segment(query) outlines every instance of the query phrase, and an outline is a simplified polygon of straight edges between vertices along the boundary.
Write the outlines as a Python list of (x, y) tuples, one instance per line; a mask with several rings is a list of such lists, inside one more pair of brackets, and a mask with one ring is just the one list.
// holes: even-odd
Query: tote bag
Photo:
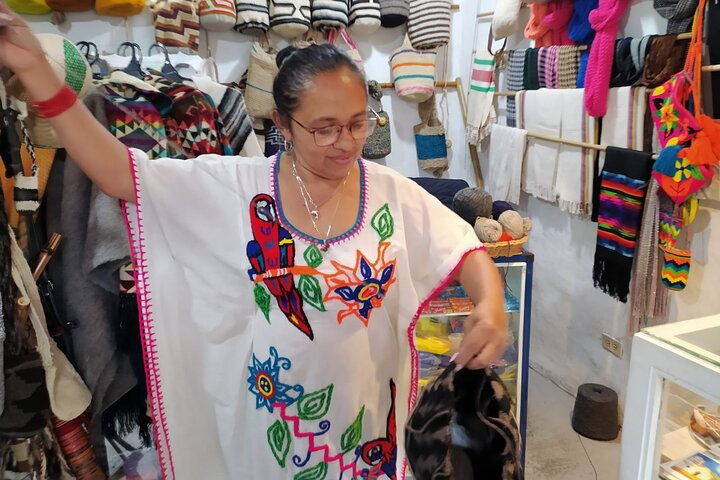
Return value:
[(201, 0), (198, 7), (199, 19), (201, 27), (208, 31), (227, 31), (233, 29), (236, 23), (237, 17), (235, 4), (234, 0)]
[(436, 50), (418, 50), (413, 48), (407, 35), (406, 36), (403, 45), (393, 53), (390, 60), (392, 77), (397, 95), (404, 100), (415, 103), (420, 103), (427, 100), (434, 94), (435, 74)]
[(268, 0), (235, 0), (236, 7), (237, 19), (234, 30), (241, 33), (248, 33), (266, 32), (270, 29), (269, 20), (269, 7)]
[(246, 107), (249, 115), (256, 119), (271, 119), (275, 106), (272, 92), (274, 79), (278, 71), (276, 60), (277, 50), (265, 34), (260, 40), (253, 43), (250, 52), (245, 98)]
[(413, 47), (419, 49), (430, 49), (449, 44), (450, 38), (451, 12), (451, 0), (410, 0), (408, 23), (408, 34)]

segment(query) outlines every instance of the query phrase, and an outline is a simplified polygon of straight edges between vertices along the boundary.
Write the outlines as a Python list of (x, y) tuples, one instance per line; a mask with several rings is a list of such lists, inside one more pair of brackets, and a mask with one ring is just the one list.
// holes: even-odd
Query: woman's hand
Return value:
[(465, 320), (464, 325), (463, 339), (458, 354), (454, 359), (459, 368), (478, 369), (486, 367), (498, 359), (504, 352), (508, 345), (507, 314), (501, 309), (486, 305), (478, 305)]
[(19, 75), (32, 70), (47, 60), (40, 44), (25, 21), (0, 0), (0, 65), (7, 67), (15, 73)]

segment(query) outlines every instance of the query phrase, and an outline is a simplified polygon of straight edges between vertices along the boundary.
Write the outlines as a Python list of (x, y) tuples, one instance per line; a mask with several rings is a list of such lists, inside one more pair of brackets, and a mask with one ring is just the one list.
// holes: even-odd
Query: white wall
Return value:
[[(524, 195), (520, 207), (522, 213), (533, 218), (535, 226), (528, 248), (536, 254), (531, 357), (531, 363), (573, 394), (580, 383), (597, 382), (610, 386), (624, 396), (629, 354), (618, 360), (600, 347), (600, 332), (606, 332), (622, 338), (625, 334), (628, 308), (593, 288), (591, 277), (596, 227), (593, 223), (562, 212), (551, 204)], [(720, 251), (710, 249), (712, 233), (720, 231), (720, 201), (704, 202), (696, 221), (693, 248), (694, 259), (688, 289), (672, 297), (670, 321), (684, 320), (720, 311), (720, 295), (716, 292), (720, 281)], [(111, 52), (123, 41), (130, 40), (140, 43), (146, 51), (153, 41), (152, 18), (147, 10), (143, 15), (131, 18), (126, 25), (123, 20), (98, 17), (90, 13), (69, 15), (71, 22), (58, 30), (73, 41), (92, 40), (101, 48)], [(453, 14), (453, 40), (449, 49), (448, 78), (462, 77), (467, 89), (472, 52), (476, 43), (484, 48), (490, 23), (489, 18), (476, 21), (475, 13), (494, 10), (495, 0), (456, 0), (462, 10)], [(419, 121), (415, 106), (400, 100), (387, 90), (384, 105), (392, 118), (393, 150), (386, 163), (407, 176), (419, 175), (411, 126)], [(203, 34), (201, 50), (206, 56), (208, 44), (219, 64), (222, 81), (236, 80), (245, 69), (251, 37), (229, 32), (220, 34)], [(390, 81), (388, 57), (402, 42), (403, 29), (382, 29), (370, 39), (354, 38), (365, 59), (368, 77), (380, 81)], [(448, 100), (450, 115), (449, 136), (454, 146), (450, 154), (450, 169), (446, 176), (466, 179), (472, 186), (474, 177), (464, 137), (464, 128), (456, 92), (450, 89)], [(632, 36), (664, 32), (666, 22), (652, 10), (652, 0), (643, 0), (633, 4), (621, 27), (621, 35)], [(58, 32), (47, 17), (31, 17), (34, 31)], [(508, 43), (508, 49), (528, 45), (519, 31)], [(484, 169), (487, 172), (487, 157), (481, 152)], [(522, 21), (527, 21), (528, 11), (524, 9)]]
[[(530, 360), (534, 367), (543, 372), (572, 394), (581, 383), (596, 382), (609, 386), (619, 392), (622, 405), (628, 374), (630, 340), (625, 341), (625, 354), (621, 360), (603, 350), (600, 343), (601, 332), (606, 332), (621, 338), (625, 336), (628, 319), (628, 307), (614, 300), (593, 287), (592, 272), (597, 225), (588, 220), (562, 212), (555, 205), (522, 194), (520, 210), (535, 221), (528, 248), (536, 255), (533, 300), (533, 318)], [(720, 279), (720, 253), (717, 248), (720, 229), (720, 204), (717, 193), (719, 181), (714, 183), (714, 201), (704, 201), (694, 225), (693, 260), (689, 284), (683, 292), (672, 294), (669, 321), (679, 321), (720, 312), (720, 295), (716, 292)], [(655, 12), (650, 0), (635, 1), (621, 23), (620, 36), (638, 36), (665, 32), (666, 21)], [(531, 46), (519, 33), (508, 40), (508, 49)], [(492, 19), (478, 19), (478, 36), (485, 39)], [(495, 0), (481, 0), (479, 10), (485, 12), (494, 10)], [(529, 9), (523, 9), (521, 21), (522, 26), (529, 17)], [(487, 170), (487, 156), (481, 154), (482, 169)], [(715, 236), (715, 250), (710, 249), (713, 231)]]

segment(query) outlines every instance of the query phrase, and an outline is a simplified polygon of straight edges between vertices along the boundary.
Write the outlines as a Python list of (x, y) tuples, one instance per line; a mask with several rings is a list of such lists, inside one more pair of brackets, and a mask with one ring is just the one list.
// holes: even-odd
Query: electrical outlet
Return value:
[(603, 348), (619, 358), (622, 358), (623, 351), (622, 344), (621, 340), (603, 332), (602, 337), (602, 344)]

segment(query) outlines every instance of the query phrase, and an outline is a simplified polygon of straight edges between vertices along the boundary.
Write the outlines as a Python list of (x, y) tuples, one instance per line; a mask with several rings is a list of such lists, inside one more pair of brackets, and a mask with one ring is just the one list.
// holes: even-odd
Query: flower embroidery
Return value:
[(336, 271), (323, 276), (328, 289), (323, 301), (340, 300), (347, 307), (339, 312), (337, 318), (340, 325), (347, 316), (354, 315), (367, 327), (373, 309), (381, 306), (390, 285), (395, 282), (395, 272), (396, 260), (386, 261), (385, 256), (390, 243), (384, 242), (378, 244), (377, 258), (373, 263), (362, 252), (358, 251), (356, 257), (356, 262), (354, 266), (346, 266), (335, 261), (331, 262)]
[(288, 385), (280, 382), (280, 374), (281, 370), (290, 370), (292, 363), (288, 358), (280, 357), (275, 347), (270, 347), (270, 358), (261, 363), (253, 353), (252, 365), (248, 367), (250, 373), (247, 379), (249, 391), (256, 396), (256, 410), (265, 407), (269, 412), (273, 412), (273, 403), (282, 403), (287, 405), (291, 405), (303, 395), (305, 389), (300, 385)]
[(683, 159), (678, 158), (675, 163), (675, 166), (677, 170), (673, 178), (674, 182), (679, 182), (685, 179), (690, 178), (692, 174), (691, 167), (687, 158), (681, 158)]
[(663, 104), (657, 113), (660, 118), (662, 125), (660, 130), (666, 132), (670, 132), (676, 128), (679, 119), (678, 114), (679, 113), (675, 108), (672, 102), (672, 99), (669, 97), (663, 100)]

